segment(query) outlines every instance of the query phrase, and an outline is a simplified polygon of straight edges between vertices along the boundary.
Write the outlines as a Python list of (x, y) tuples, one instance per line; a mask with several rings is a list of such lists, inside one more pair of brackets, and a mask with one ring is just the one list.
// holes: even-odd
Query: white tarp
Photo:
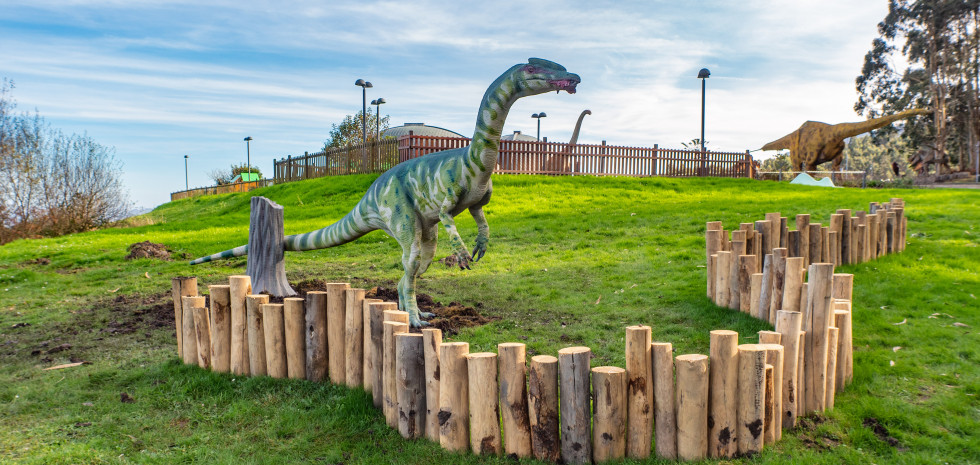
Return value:
[(808, 185), (814, 186), (831, 187), (837, 187), (833, 183), (830, 177), (826, 177), (819, 180), (815, 179), (808, 174), (804, 172), (801, 173), (789, 183), (793, 184)]

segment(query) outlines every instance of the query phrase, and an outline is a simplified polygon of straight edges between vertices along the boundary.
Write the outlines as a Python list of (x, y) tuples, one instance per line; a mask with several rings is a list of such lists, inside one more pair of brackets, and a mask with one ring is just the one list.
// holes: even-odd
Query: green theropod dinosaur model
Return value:
[[(490, 201), (492, 190), (491, 175), (497, 163), (499, 141), (506, 117), (512, 105), (521, 97), (562, 90), (573, 93), (581, 79), (560, 65), (546, 60), (531, 58), (527, 63), (513, 66), (494, 81), (487, 90), (479, 108), (474, 134), (470, 146), (432, 154), (400, 163), (381, 175), (349, 213), (336, 223), (316, 231), (285, 237), (285, 250), (298, 251), (328, 248), (352, 241), (373, 230), (382, 230), (397, 240), (401, 246), (404, 274), (398, 284), (399, 308), (409, 313), (410, 325), (417, 327), (425, 324), (420, 318), (429, 318), (432, 314), (420, 314), (416, 300), (416, 278), (427, 270), (436, 250), (438, 223), (443, 223), (459, 267), (465, 269), (485, 255), (489, 241), (489, 228), (482, 208)], [(471, 256), (455, 227), (454, 217), (468, 208), (479, 230)], [(248, 254), (246, 245), (192, 261), (193, 264)]]

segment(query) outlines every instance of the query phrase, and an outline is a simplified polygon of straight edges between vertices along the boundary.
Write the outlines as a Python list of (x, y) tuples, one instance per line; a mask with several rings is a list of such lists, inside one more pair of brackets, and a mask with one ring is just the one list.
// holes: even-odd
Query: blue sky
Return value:
[(807, 119), (830, 122), (861, 120), (851, 109), (856, 97), (853, 83), (887, 6), (886, 0), (690, 1), (453, 2), (449, 1), (293, 1), (5, 0), (0, 12), (0, 76), (15, 81), (14, 95), (22, 111), (37, 109), (54, 127), (87, 135), (114, 148), (124, 167), (126, 184), (136, 205), (150, 207), (168, 201), (170, 192), (184, 188), (183, 154), (190, 155), (190, 186), (210, 185), (207, 172), (245, 161), (244, 136), (252, 136), (251, 161), (270, 173), (273, 159), (321, 148), (331, 125), (361, 109), (361, 89), (352, 84), (360, 77), (373, 82), (367, 98), (385, 97), (382, 115), (390, 115), (392, 125), (419, 121), (471, 135), (480, 98), (489, 83), (510, 66), (535, 56), (556, 61), (583, 78), (577, 94), (546, 94), (520, 100), (511, 111), (504, 131), (535, 132), (532, 113), (545, 111), (541, 134), (552, 140), (568, 140), (580, 110), (590, 109), (578, 142), (673, 147), (700, 136), (700, 67), (712, 70), (707, 85), (706, 141), (715, 149), (737, 151), (756, 148), (791, 131)]

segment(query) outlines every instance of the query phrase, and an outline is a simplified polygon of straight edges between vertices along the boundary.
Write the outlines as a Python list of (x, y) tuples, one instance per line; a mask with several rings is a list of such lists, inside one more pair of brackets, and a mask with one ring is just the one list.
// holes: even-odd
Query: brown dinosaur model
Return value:
[(790, 161), (793, 169), (798, 169), (802, 167), (807, 171), (815, 171), (818, 165), (833, 160), (833, 171), (839, 171), (842, 160), (842, 154), (845, 147), (844, 140), (851, 137), (883, 127), (895, 121), (915, 115), (925, 115), (932, 112), (927, 109), (911, 109), (892, 115), (870, 119), (866, 121), (851, 123), (830, 124), (812, 121), (807, 121), (797, 130), (781, 138), (764, 145), (761, 150), (790, 150)]

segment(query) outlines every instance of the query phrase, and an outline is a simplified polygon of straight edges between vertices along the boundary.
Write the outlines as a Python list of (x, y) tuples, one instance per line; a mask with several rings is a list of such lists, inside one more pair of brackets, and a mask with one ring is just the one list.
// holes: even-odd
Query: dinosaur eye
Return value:
[(538, 74), (543, 72), (543, 70), (542, 69), (532, 65), (527, 65), (524, 67), (524, 71), (529, 74)]

